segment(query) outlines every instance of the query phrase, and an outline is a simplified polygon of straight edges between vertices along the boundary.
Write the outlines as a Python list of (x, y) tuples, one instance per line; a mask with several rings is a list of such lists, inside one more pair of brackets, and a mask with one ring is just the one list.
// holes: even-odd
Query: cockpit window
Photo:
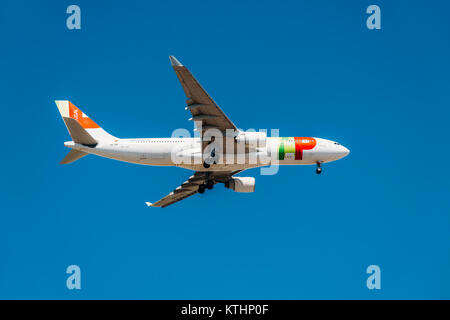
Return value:
[(334, 142), (335, 145), (341, 145), (337, 142)]

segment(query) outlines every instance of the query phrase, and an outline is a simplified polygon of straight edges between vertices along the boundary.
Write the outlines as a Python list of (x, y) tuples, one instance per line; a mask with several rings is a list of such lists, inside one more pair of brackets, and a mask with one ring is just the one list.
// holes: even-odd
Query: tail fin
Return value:
[(68, 164), (73, 162), (87, 155), (88, 155), (88, 153), (81, 151), (73, 149), (72, 149), (60, 163), (61, 164)]
[(100, 141), (114, 140), (116, 138), (105, 131), (78, 108), (69, 101), (65, 100), (60, 101), (55, 101), (60, 113), (73, 140), (76, 143), (95, 146)]

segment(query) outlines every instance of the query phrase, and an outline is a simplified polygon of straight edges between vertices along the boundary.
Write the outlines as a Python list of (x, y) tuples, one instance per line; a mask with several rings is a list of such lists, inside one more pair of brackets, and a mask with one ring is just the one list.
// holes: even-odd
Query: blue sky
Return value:
[[(448, 145), (450, 48), (449, 2), (403, 1), (195, 1), (147, 2), (132, 0), (119, 3), (107, 1), (3, 1), (0, 7), (0, 73), (2, 124), (0, 247), (0, 298), (55, 299), (387, 299), (450, 298), (450, 222)], [(133, 165), (90, 156), (66, 167), (58, 164), (68, 151), (62, 143), (70, 139), (53, 100), (69, 99), (114, 136), (123, 137), (169, 137), (175, 128), (191, 128), (188, 112), (184, 110), (184, 94), (168, 60), (170, 53), (186, 64), (235, 124), (242, 128), (279, 128), (281, 136), (314, 136), (339, 141), (352, 151), (346, 159), (325, 165), (322, 175), (316, 175), (312, 166), (282, 167), (276, 176), (259, 176), (259, 170), (246, 171), (257, 180), (255, 194), (237, 194), (220, 186), (165, 209), (147, 208), (143, 202), (158, 200), (191, 175), (188, 170)], [(70, 292), (66, 287), (66, 266), (79, 264), (82, 274), (82, 290)], [(365, 9), (372, 4), (380, 5), (382, 17), (381, 30), (367, 30)], [(366, 267), (373, 264), (381, 266), (381, 290), (369, 291), (366, 286)], [(66, 7), (72, 3), (81, 6), (81, 30), (66, 29)]]

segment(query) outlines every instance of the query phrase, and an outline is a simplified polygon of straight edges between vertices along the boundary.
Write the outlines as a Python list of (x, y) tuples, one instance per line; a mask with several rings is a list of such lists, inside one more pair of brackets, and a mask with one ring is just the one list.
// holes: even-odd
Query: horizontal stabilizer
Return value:
[(63, 160), (61, 160), (60, 164), (69, 164), (89, 154), (84, 152), (72, 149), (66, 156)]

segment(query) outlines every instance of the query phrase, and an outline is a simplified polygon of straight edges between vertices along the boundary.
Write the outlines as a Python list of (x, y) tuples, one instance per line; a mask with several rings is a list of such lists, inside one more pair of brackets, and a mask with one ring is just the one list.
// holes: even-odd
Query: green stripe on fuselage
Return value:
[(291, 140), (289, 141), (285, 141), (284, 144), (285, 153), (295, 153), (295, 142)]
[(279, 150), (279, 160), (284, 160), (285, 155), (284, 146), (284, 142), (282, 141), (280, 141)]
[[(291, 150), (291, 143), (289, 143), (290, 138), (288, 137), (281, 137), (281, 139), (278, 152), (279, 152), (279, 160), (284, 160), (286, 151), (287, 152), (291, 152), (286, 150)], [(295, 152), (295, 142), (293, 145), (294, 150), (293, 152)]]

